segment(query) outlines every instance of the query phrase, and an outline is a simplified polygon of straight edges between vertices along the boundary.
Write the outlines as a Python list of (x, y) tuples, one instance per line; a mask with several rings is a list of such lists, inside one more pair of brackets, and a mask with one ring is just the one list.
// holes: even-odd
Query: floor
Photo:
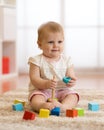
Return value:
[[(99, 75), (101, 74), (96, 75), (98, 74), (92, 74), (90, 75), (86, 74), (88, 75), (83, 75), (77, 74), (78, 79), (77, 84), (75, 87), (78, 89), (85, 89), (83, 88), (88, 89), (99, 89), (97, 88), (102, 89), (104, 89), (104, 74)], [(25, 75), (20, 75), (17, 77), (10, 79), (9, 79), (5, 81), (0, 81), (0, 94), (2, 94), (13, 89), (20, 88), (28, 87), (29, 79), (28, 75), (24, 74)]]

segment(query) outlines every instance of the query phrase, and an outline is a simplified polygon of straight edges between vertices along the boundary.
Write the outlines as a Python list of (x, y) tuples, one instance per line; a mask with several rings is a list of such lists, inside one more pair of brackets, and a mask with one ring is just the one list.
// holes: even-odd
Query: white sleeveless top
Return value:
[[(68, 58), (63, 55), (61, 55), (59, 60), (57, 61), (51, 62), (47, 61), (45, 57), (44, 58), (43, 54), (42, 54), (32, 57), (29, 58), (28, 63), (29, 64), (31, 63), (40, 67), (41, 78), (46, 79), (53, 79), (54, 74), (55, 75), (58, 82), (56, 90), (57, 89), (59, 89), (65, 87), (65, 82), (64, 84), (62, 80), (66, 73), (67, 68), (70, 68), (72, 66), (72, 62), (70, 57), (68, 57)], [(36, 87), (32, 85), (31, 80), (29, 86), (29, 91), (31, 92), (36, 89), (38, 88), (34, 88)]]

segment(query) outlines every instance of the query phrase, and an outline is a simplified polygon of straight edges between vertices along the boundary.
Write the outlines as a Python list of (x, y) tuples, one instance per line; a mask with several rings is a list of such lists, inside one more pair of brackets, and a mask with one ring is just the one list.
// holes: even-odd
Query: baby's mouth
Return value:
[(60, 51), (57, 49), (53, 49), (55, 50), (50, 50), (53, 52)]

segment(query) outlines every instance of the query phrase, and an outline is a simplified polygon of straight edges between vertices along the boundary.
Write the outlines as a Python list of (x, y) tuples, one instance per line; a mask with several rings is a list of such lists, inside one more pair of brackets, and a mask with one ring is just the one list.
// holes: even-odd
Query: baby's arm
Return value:
[(72, 87), (77, 84), (76, 83), (77, 78), (75, 74), (73, 64), (71, 67), (67, 69), (66, 73), (66, 77), (70, 77), (72, 79), (69, 81), (70, 82), (65, 85), (68, 87)]
[(40, 75), (40, 67), (35, 65), (31, 63), (30, 62), (30, 66), (29, 73), (30, 79), (33, 85), (39, 89), (43, 89), (54, 88), (57, 86), (57, 82), (56, 81), (52, 79), (53, 80), (46, 80), (41, 78)]

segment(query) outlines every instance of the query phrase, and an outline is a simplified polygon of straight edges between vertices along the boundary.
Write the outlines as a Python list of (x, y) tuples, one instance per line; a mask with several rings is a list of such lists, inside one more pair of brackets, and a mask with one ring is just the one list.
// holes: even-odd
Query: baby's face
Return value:
[(50, 58), (54, 58), (52, 59), (57, 58), (58, 58), (63, 51), (64, 45), (63, 41), (64, 41), (63, 33), (59, 32), (54, 32), (56, 33), (51, 32), (47, 33), (47, 34), (44, 39), (43, 38), (41, 42), (40, 43), (40, 47), (39, 45), (40, 49), (44, 50), (43, 51), (43, 53), (46, 57)]

